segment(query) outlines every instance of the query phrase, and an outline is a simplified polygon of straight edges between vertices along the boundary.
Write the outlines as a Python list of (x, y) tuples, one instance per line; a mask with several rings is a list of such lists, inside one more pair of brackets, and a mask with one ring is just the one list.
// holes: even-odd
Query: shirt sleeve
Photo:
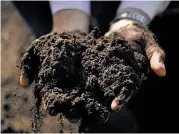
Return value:
[(69, 9), (77, 9), (82, 11), (88, 15), (92, 14), (91, 13), (90, 8), (90, 0), (80, 1), (57, 1), (51, 0), (49, 1), (50, 5), (52, 14), (53, 14), (60, 10)]
[(123, 8), (135, 8), (139, 9), (143, 11), (149, 15), (150, 19), (152, 19), (158, 14), (164, 11), (168, 6), (170, 2), (171, 1), (122, 1), (117, 11), (118, 11)]

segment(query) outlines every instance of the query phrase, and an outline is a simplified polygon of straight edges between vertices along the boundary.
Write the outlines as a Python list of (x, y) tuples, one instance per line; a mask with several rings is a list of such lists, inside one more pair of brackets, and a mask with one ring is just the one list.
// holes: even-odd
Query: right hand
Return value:
[[(150, 64), (151, 68), (158, 76), (162, 77), (166, 75), (165, 64), (164, 66), (165, 53), (164, 51), (155, 40), (154, 35), (152, 32), (144, 28), (140, 22), (134, 20), (128, 19), (123, 19), (111, 25), (110, 30), (104, 35), (107, 36), (114, 32), (119, 32), (128, 42), (132, 47), (134, 49), (145, 54), (148, 58), (149, 61), (150, 59)], [(126, 104), (119, 104), (120, 97), (120, 93), (119, 96), (114, 99), (111, 105), (112, 110), (115, 111), (119, 110)], [(126, 103), (130, 100), (130, 95), (129, 97), (125, 97), (121, 100)]]

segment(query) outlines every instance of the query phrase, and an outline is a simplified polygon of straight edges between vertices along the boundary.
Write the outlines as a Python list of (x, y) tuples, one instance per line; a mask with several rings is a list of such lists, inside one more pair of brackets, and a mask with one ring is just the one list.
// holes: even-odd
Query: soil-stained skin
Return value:
[[(79, 132), (90, 132), (94, 125), (106, 121), (112, 111), (111, 108), (111, 102), (116, 97), (118, 98), (119, 104), (123, 104), (140, 89), (141, 83), (145, 80), (148, 69), (148, 63), (144, 55), (136, 51), (134, 52), (130, 46), (119, 33), (114, 33), (107, 37), (100, 36), (100, 30), (96, 29), (87, 35), (75, 32), (51, 33), (33, 41), (26, 53), (21, 60), (20, 68), (23, 76), (31, 82), (33, 82), (33, 88), (34, 96), (36, 100), (35, 104), (34, 113), (39, 114), (41, 102), (43, 102), (45, 108), (50, 115), (55, 116), (59, 113), (62, 113), (68, 120), (79, 119), (81, 124), (79, 128)], [(36, 121), (36, 125), (33, 125), (34, 131), (38, 131), (39, 127), (37, 119)], [(37, 115), (33, 117), (38, 119)]]

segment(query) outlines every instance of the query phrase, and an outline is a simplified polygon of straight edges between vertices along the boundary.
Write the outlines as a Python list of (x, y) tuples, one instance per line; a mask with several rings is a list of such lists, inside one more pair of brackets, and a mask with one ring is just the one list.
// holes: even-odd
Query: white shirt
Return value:
[[(122, 8), (133, 7), (133, 8), (137, 8), (142, 10), (149, 15), (150, 18), (152, 19), (159, 13), (163, 12), (168, 6), (170, 2), (171, 1), (122, 1), (117, 11)], [(60, 10), (67, 9), (77, 9), (82, 11), (88, 15), (91, 15), (90, 2), (90, 0), (76, 1), (72, 0), (74, 1), (63, 0), (65, 1), (56, 1), (50, 0), (50, 4), (52, 13), (53, 14), (58, 11)]]

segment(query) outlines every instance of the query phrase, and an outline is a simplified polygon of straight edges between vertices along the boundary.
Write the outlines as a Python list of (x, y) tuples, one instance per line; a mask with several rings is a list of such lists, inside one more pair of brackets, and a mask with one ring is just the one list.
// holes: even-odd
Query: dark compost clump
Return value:
[[(108, 118), (111, 112), (111, 103), (116, 96), (121, 105), (126, 103), (132, 95), (133, 95), (138, 91), (148, 71), (148, 63), (144, 55), (132, 49), (128, 43), (119, 33), (114, 33), (107, 37), (100, 36), (99, 31), (95, 30), (87, 35), (76, 32), (51, 33), (35, 40), (22, 58), (20, 67), (22, 74), (32, 82), (33, 82), (33, 90), (36, 101), (36, 116), (33, 117), (38, 119), (37, 114), (40, 114), (40, 106), (42, 101), (46, 110), (50, 115), (55, 116), (59, 113), (63, 114), (63, 116), (70, 120), (75, 119), (79, 119), (81, 124), (79, 128), (79, 132), (90, 132), (94, 125), (100, 123), (105, 122)], [(33, 129), (37, 131), (38, 125), (33, 125)]]

